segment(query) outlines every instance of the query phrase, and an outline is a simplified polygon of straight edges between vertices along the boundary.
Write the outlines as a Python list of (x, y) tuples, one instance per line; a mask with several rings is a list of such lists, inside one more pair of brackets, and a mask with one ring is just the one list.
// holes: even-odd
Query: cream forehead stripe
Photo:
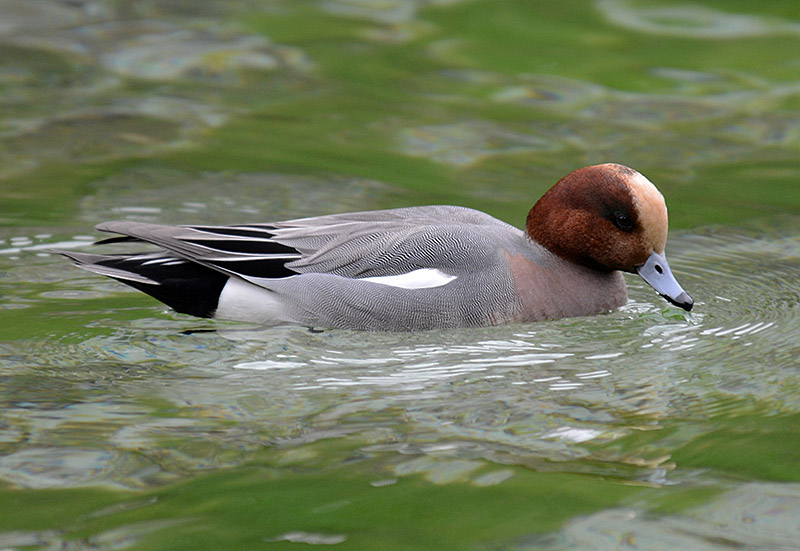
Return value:
[(658, 190), (649, 180), (637, 172), (626, 180), (637, 209), (645, 238), (652, 244), (655, 251), (661, 255), (664, 251), (667, 237), (668, 223), (667, 209), (663, 195)]

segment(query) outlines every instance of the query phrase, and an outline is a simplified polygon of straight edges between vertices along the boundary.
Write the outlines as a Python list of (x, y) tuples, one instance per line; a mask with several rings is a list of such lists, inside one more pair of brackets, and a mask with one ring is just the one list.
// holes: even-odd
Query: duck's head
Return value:
[(681, 287), (672, 274), (664, 254), (668, 225), (667, 209), (663, 196), (651, 182), (637, 171), (622, 165), (609, 163), (578, 169), (564, 177), (542, 196), (529, 213), (526, 228), (530, 237), (556, 255), (568, 261), (599, 271), (622, 271), (636, 273), (669, 302), (688, 311), (693, 307), (693, 300)]

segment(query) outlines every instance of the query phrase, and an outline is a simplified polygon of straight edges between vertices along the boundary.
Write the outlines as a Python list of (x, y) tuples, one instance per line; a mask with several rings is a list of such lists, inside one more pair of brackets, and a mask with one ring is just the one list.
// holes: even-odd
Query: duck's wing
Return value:
[(103, 240), (98, 244), (107, 244), (125, 241), (143, 242), (155, 245), (163, 250), (157, 253), (130, 255), (131, 261), (135, 257), (144, 261), (142, 266), (169, 265), (171, 261), (182, 261), (196, 264), (228, 276), (278, 278), (297, 274), (284, 267), (286, 263), (301, 257), (297, 250), (274, 241), (267, 226), (173, 226), (124, 221), (113, 221), (99, 224), (96, 228), (101, 231), (116, 233), (122, 236)]
[[(231, 276), (236, 276), (256, 284), (265, 279), (281, 278), (304, 273), (328, 273), (350, 278), (362, 278), (399, 275), (423, 268), (445, 269), (459, 273), (477, 268), (492, 251), (490, 234), (497, 231), (519, 231), (484, 213), (460, 207), (433, 206), (342, 214), (293, 220), (274, 223), (227, 226), (168, 226), (126, 221), (108, 222), (97, 225), (98, 230), (120, 234), (103, 242), (140, 241), (154, 244), (166, 252), (140, 256), (146, 266), (167, 265), (172, 261), (185, 260)], [(121, 274), (93, 269), (92, 271), (119, 278)]]
[[(111, 244), (129, 242), (157, 245), (157, 250), (119, 254), (97, 254), (57, 250), (85, 270), (111, 277), (153, 296), (180, 312), (202, 317), (223, 317), (263, 322), (272, 320), (271, 311), (279, 321), (307, 319), (297, 313), (330, 309), (344, 297), (353, 299), (353, 311), (363, 309), (363, 303), (399, 302), (397, 311), (403, 311), (404, 290), (444, 286), (466, 274), (474, 275), (498, 265), (497, 257), (508, 238), (521, 238), (523, 232), (478, 211), (456, 207), (417, 207), (406, 209), (343, 214), (265, 224), (226, 226), (171, 226), (125, 221), (101, 223), (98, 230), (119, 234), (99, 243)], [(445, 309), (439, 302), (449, 301), (447, 291), (426, 307)], [(300, 303), (302, 297), (314, 297), (306, 309)], [(396, 321), (374, 327), (406, 326)], [(322, 319), (332, 323), (333, 318), (311, 317), (309, 323)], [(401, 288), (391, 293), (389, 287)], [(346, 326), (363, 326), (354, 322)]]

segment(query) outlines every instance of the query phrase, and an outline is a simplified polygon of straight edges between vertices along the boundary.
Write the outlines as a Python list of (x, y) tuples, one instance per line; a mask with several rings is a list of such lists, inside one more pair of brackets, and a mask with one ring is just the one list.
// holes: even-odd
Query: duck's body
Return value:
[(666, 210), (660, 193), (641, 174), (620, 165), (601, 165), (575, 171), (560, 181), (530, 211), (526, 233), (479, 211), (460, 207), (432, 206), (333, 215), (265, 224), (230, 226), (166, 226), (128, 222), (100, 223), (98, 229), (124, 235), (107, 241), (145, 241), (163, 249), (154, 253), (108, 255), (62, 252), (84, 269), (112, 277), (154, 296), (181, 313), (270, 324), (291, 323), (313, 326), (395, 331), (488, 325), (590, 315), (613, 309), (627, 302), (626, 286), (620, 270), (637, 271), (669, 301), (690, 310), (691, 300), (672, 277), (663, 255), (666, 232)]

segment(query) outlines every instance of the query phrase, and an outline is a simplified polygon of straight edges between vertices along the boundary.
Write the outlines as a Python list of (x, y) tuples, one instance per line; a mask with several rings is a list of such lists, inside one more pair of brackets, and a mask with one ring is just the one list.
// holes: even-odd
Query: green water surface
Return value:
[[(0, 33), (0, 549), (258, 549), (332, 545), (342, 549), (794, 549), (800, 535), (800, 129), (800, 11), (795, 2), (646, 1), (382, 0), (143, 2), (5, 2)], [(607, 316), (508, 327), (397, 336), (284, 328), (246, 333), (237, 325), (188, 319), (47, 253), (47, 246), (89, 245), (94, 224), (114, 217), (165, 223), (238, 223), (356, 210), (442, 203), (476, 207), (520, 227), (534, 201), (559, 178), (577, 167), (612, 160), (644, 172), (667, 197), (672, 231), (668, 248), (673, 270), (698, 303), (693, 314), (678, 312), (631, 278), (631, 305)]]

